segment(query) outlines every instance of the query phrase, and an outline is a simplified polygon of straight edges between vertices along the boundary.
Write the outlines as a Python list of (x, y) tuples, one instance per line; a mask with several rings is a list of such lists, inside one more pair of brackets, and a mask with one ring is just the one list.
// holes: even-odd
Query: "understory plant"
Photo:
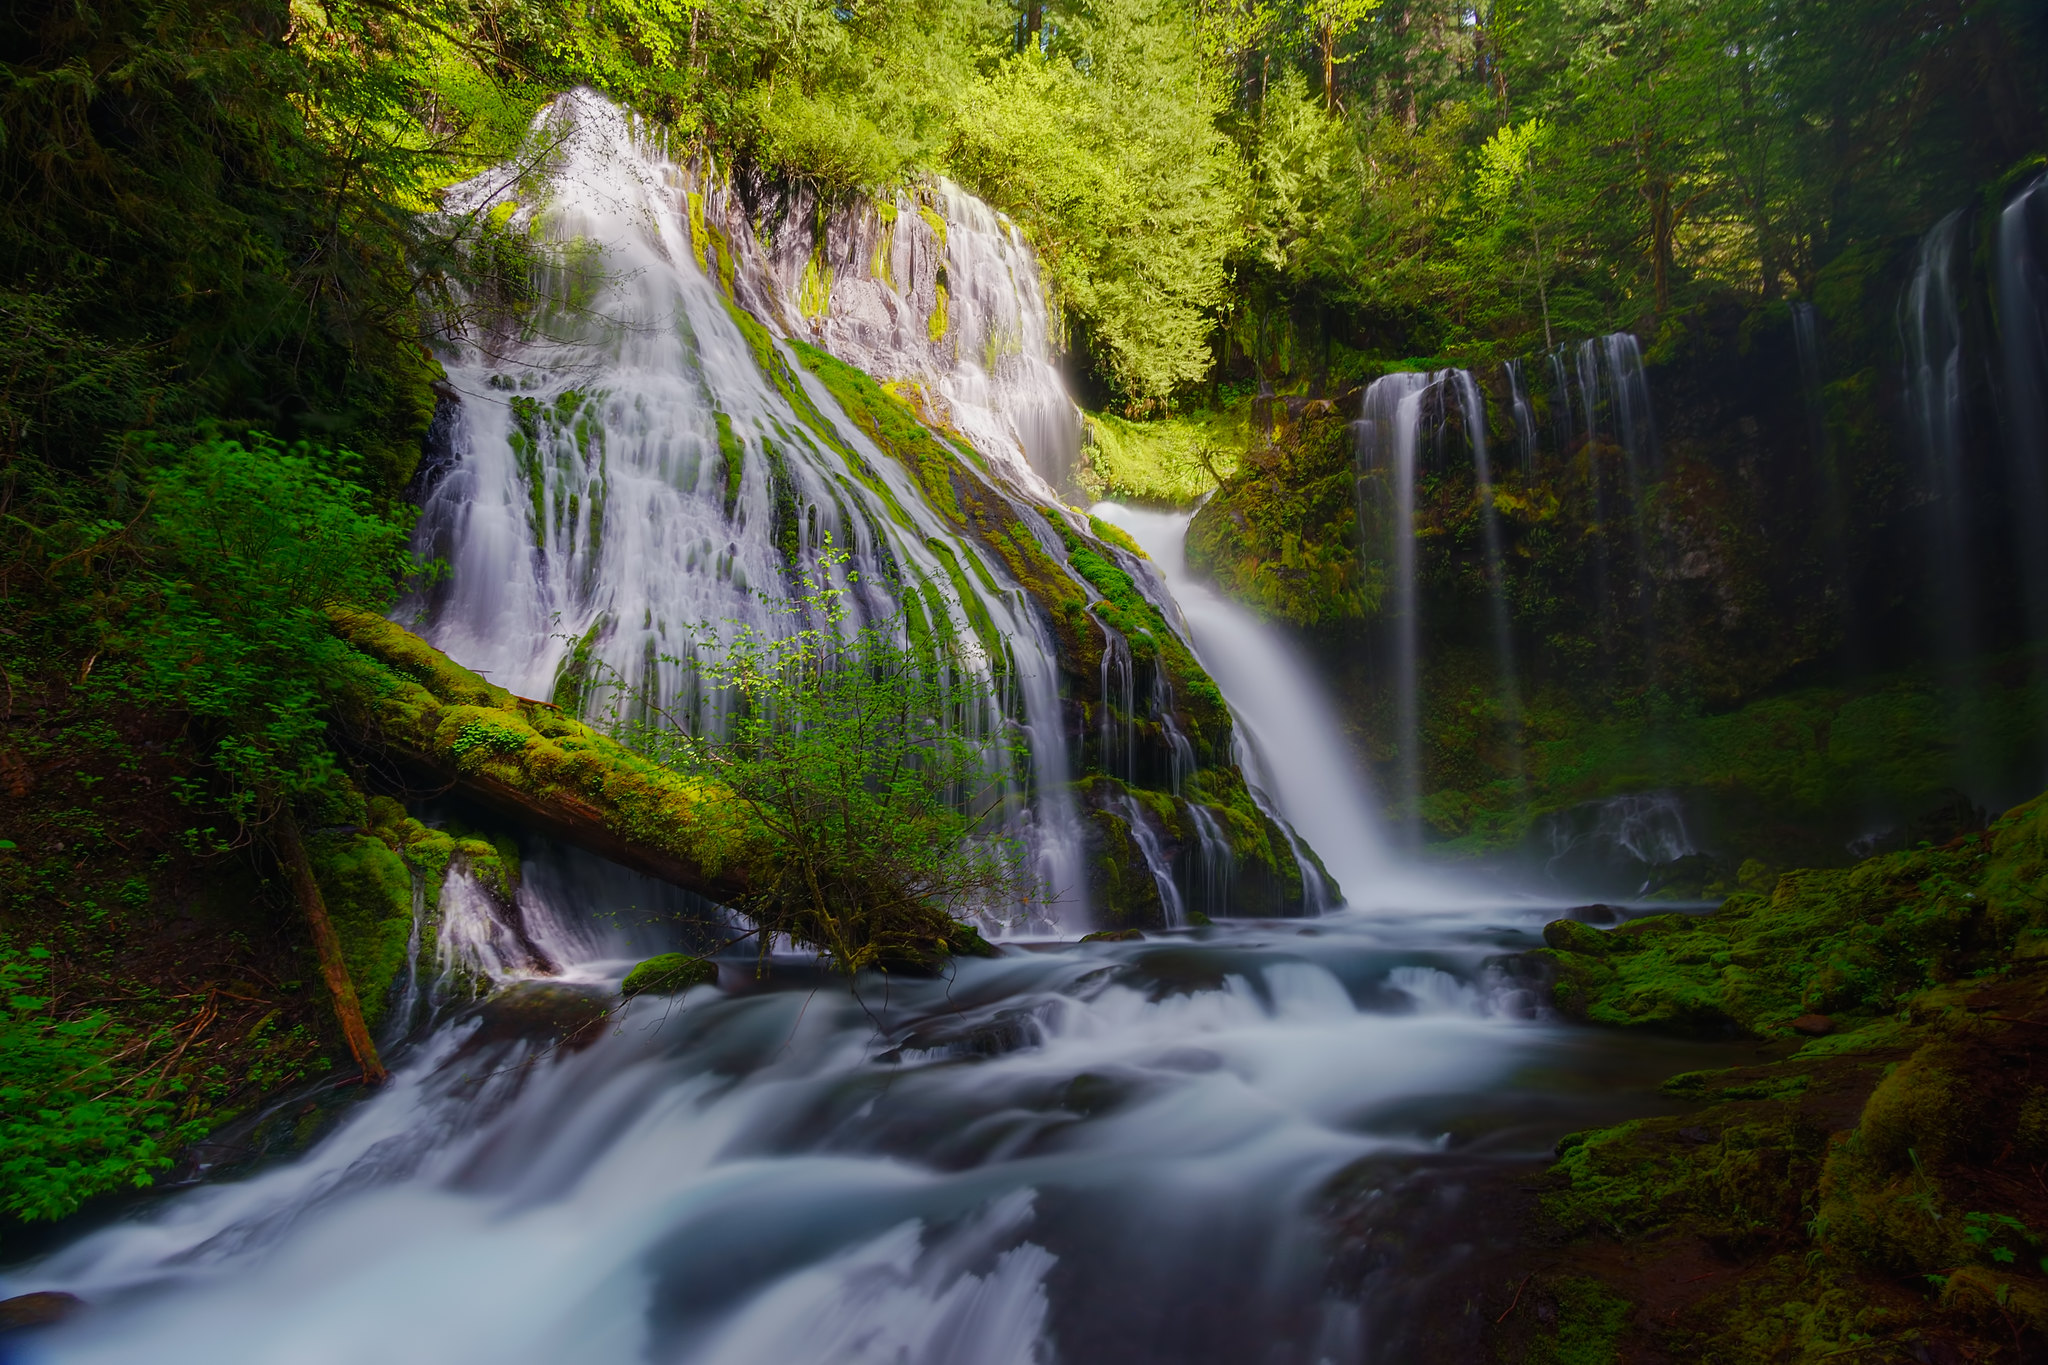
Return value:
[(700, 626), (688, 655), (660, 657), (683, 672), (685, 700), (722, 696), (730, 711), (719, 734), (701, 719), (717, 707), (663, 701), (653, 691), (600, 668), (612, 700), (606, 720), (618, 737), (664, 766), (720, 782), (757, 824), (767, 851), (747, 869), (747, 889), (732, 905), (754, 923), (765, 947), (777, 935), (815, 947), (842, 971), (924, 969), (975, 941), (955, 913), (1007, 919), (1036, 899), (1019, 844), (1002, 829), (1022, 751), (988, 684), (961, 642), (914, 629), (903, 614), (856, 621), (847, 588), (833, 578), (848, 556), (828, 547), (810, 569), (794, 574), (789, 598), (761, 595), (771, 621)]

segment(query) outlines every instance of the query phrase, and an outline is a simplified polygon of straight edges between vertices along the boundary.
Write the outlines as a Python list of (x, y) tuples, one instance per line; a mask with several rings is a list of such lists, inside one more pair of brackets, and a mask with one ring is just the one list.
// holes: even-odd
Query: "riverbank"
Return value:
[(1493, 1231), (1492, 1250), (1434, 1289), (1427, 1312), (1444, 1358), (1524, 1362), (2029, 1361), (2048, 1345), (2048, 1063), (2039, 1046), (2048, 1022), (2047, 800), (2015, 808), (1982, 832), (1869, 860), (1849, 870), (1785, 874), (1768, 895), (1736, 895), (1713, 916), (1651, 916), (1606, 931), (1570, 920), (1552, 923), (1537, 954), (1559, 1011), (1604, 1027), (1747, 1039), (1755, 1060), (1729, 1069), (1675, 1075), (1662, 1086), (1680, 1111), (1566, 1136), (1548, 1170), (1496, 1174), (1483, 1206), (1506, 1211), (1512, 1232)]

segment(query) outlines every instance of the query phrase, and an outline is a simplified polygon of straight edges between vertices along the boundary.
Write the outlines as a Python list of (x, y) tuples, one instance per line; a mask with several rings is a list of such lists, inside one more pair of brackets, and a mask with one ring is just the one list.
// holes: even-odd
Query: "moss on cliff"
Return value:
[(1383, 595), (1382, 579), (1362, 557), (1348, 400), (1305, 404), (1300, 419), (1284, 430), (1279, 444), (1247, 454), (1190, 524), (1186, 543), (1189, 567), (1214, 579), (1227, 594), (1269, 617), (1297, 626), (1327, 628), (1357, 622), (1377, 612)]

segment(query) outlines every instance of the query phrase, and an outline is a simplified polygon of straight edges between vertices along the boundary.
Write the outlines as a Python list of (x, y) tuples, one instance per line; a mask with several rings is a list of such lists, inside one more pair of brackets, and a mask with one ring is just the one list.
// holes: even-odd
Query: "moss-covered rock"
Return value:
[(2010, 811), (1984, 835), (1961, 838), (1946, 846), (1882, 855), (1849, 869), (1786, 873), (1768, 895), (1731, 895), (1714, 915), (1663, 915), (1637, 919), (1606, 933), (1569, 920), (1549, 925), (1537, 957), (1553, 968), (1553, 1003), (1567, 1015), (1597, 1023), (1698, 1035), (1736, 1033), (1773, 1037), (1810, 1012), (1863, 1019), (1889, 1012), (1918, 991), (2008, 962), (2016, 951), (2031, 951), (2048, 919), (2039, 895), (2048, 862), (2043, 853), (2048, 797)]
[[(1756, 1060), (1736, 1068), (1675, 1076), (1664, 1088), (1689, 1108), (1566, 1138), (1537, 1191), (1523, 1245), (1499, 1267), (1515, 1271), (1480, 1294), (1500, 1304), (1481, 1331), (1491, 1360), (1555, 1360), (1563, 1323), (1532, 1318), (1522, 1294), (1589, 1279), (1617, 1308), (1597, 1358), (1801, 1362), (1842, 1359), (2031, 1361), (2048, 1352), (2048, 1193), (2037, 1177), (2048, 1161), (2048, 973), (2036, 946), (2048, 911), (2048, 798), (2014, 809), (1984, 836), (1870, 860), (1850, 871), (1785, 875), (1767, 896), (1737, 896), (1717, 916), (1654, 916), (1605, 933), (1567, 920), (1550, 926), (1539, 957), (1556, 968), (1560, 1003), (1593, 1022), (1695, 1031), (1712, 1019), (1757, 1038)], [(1838, 1012), (1823, 1037), (1786, 1028), (1793, 1013), (1825, 997)]]
[(698, 985), (715, 983), (718, 976), (715, 965), (703, 959), (679, 953), (667, 953), (642, 961), (629, 971), (622, 981), (621, 994), (630, 997), (645, 993), (662, 994), (676, 994)]
[(1300, 627), (1335, 628), (1358, 622), (1379, 611), (1384, 591), (1383, 576), (1361, 555), (1353, 439), (1348, 420), (1357, 407), (1356, 395), (1302, 405), (1277, 444), (1249, 453), (1192, 520), (1185, 540), (1189, 566), (1215, 580), (1226, 593), (1270, 618)]
[(339, 634), (358, 650), (338, 696), (337, 709), (351, 739), (433, 772), (489, 805), (629, 866), (720, 900), (744, 892), (748, 859), (761, 856), (761, 839), (715, 785), (665, 770), (545, 703), (518, 698), (460, 667), (402, 627), (375, 615), (338, 609), (329, 613)]

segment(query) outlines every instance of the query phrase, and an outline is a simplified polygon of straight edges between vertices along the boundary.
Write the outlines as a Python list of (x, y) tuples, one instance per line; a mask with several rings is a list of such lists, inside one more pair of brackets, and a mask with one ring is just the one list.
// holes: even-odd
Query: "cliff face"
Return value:
[[(1936, 468), (1916, 441), (1915, 395), (1903, 383), (1896, 310), (1916, 268), (1913, 242), (1846, 256), (1821, 276), (1814, 306), (1707, 307), (1670, 321), (1637, 362), (1633, 337), (1601, 338), (1511, 370), (1441, 371), (1407, 418), (1412, 464), (1401, 468), (1365, 421), (1366, 395), (1269, 400), (1264, 439), (1193, 521), (1189, 558), (1234, 597), (1303, 633), (1342, 695), (1357, 747), (1422, 837), (1459, 853), (1521, 851), (1547, 860), (1601, 817), (1597, 804), (1629, 793), (1670, 792), (1690, 820), (1689, 851), (1726, 859), (1680, 875), (1691, 890), (1733, 886), (1740, 861), (1757, 857), (1774, 868), (1851, 858), (1851, 841), (1937, 831), (1959, 799), (2001, 804), (2029, 791), (2042, 754), (2043, 689), (2007, 492), (1996, 395), (1973, 380), (1955, 396), (1956, 463)], [(1461, 383), (1484, 398), (1477, 420), (1457, 399)]]

